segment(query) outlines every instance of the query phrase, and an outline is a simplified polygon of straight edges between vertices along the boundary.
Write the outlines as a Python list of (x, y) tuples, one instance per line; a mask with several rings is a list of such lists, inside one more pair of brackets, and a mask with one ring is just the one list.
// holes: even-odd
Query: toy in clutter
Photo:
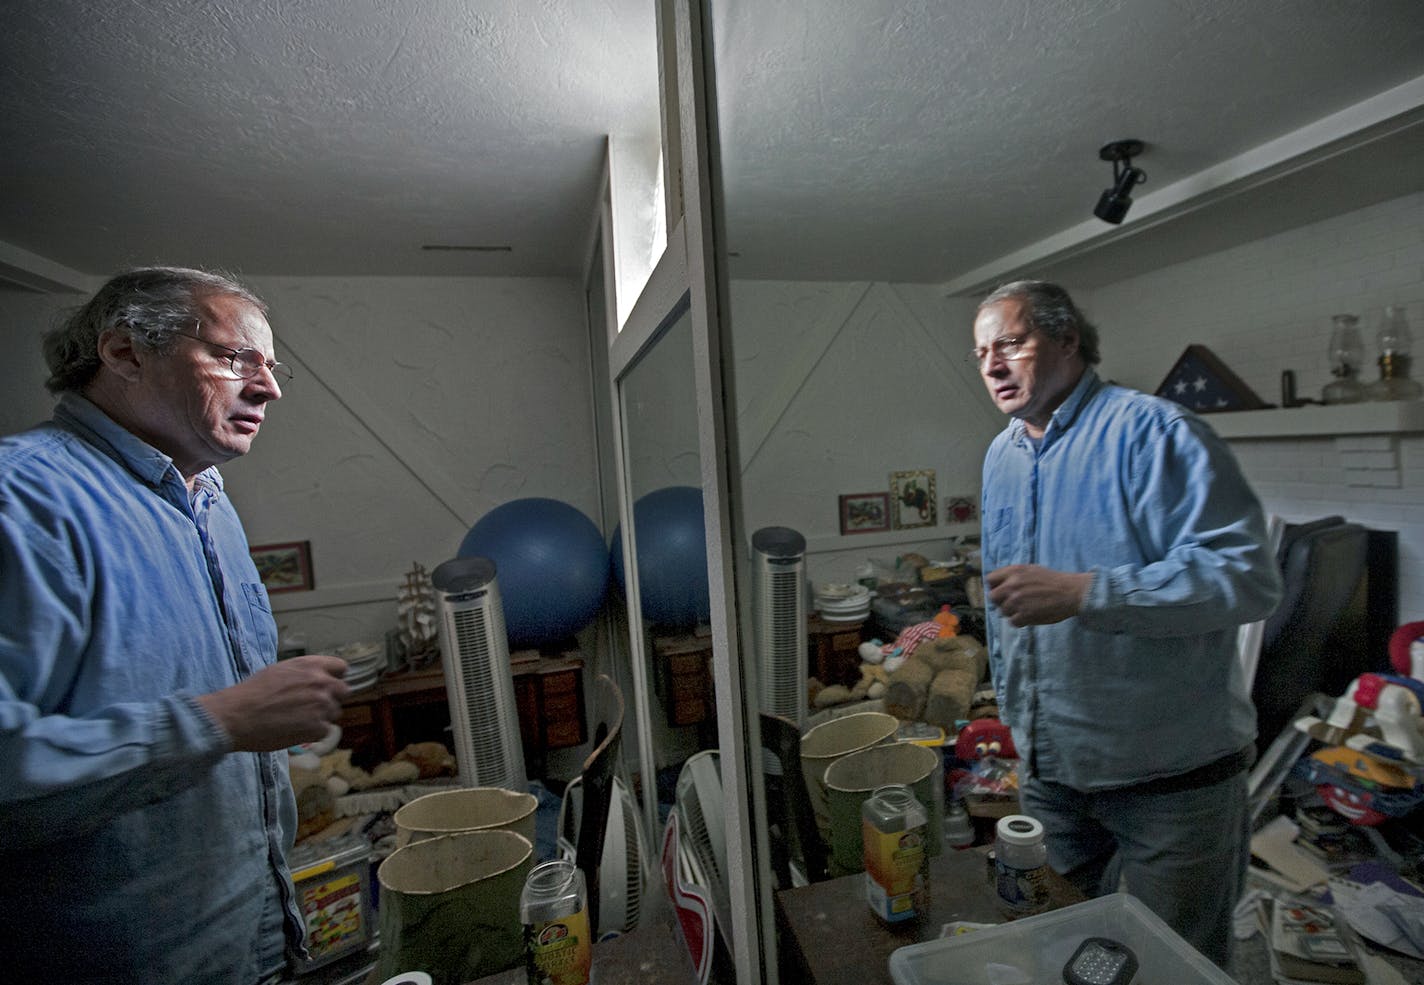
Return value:
[(932, 621), (936, 622), (942, 627), (939, 636), (944, 637), (952, 636), (957, 633), (960, 623), (958, 616), (953, 613), (950, 606), (946, 604), (942, 606), (939, 612), (934, 616)]
[(442, 742), (432, 741), (409, 743), (392, 758), (392, 762), (406, 762), (414, 764), (418, 770), (418, 779), (426, 779), (456, 775), (458, 771), (455, 757)]
[[(294, 747), (289, 758), (289, 773), (298, 808), (298, 840), (320, 830), (337, 817), (394, 809), (404, 802), (403, 786), (419, 781), (455, 775), (455, 758), (441, 742), (410, 743), (389, 760), (378, 764), (368, 771), (352, 762), (353, 749), (331, 748), (310, 763), (314, 750), (297, 752), (300, 747)], [(321, 748), (331, 739), (329, 735), (318, 743), (309, 744)]]
[(986, 797), (1012, 797), (1017, 795), (1017, 752), (1008, 726), (996, 719), (979, 719), (968, 723), (962, 727), (953, 747), (953, 760), (946, 764), (946, 782), (954, 796), (962, 799), (973, 796)]
[(895, 742), (907, 742), (933, 748), (941, 748), (946, 744), (947, 734), (944, 728), (924, 722), (914, 721), (910, 722), (902, 722), (895, 734)]
[(1352, 824), (1363, 827), (1377, 826), (1387, 820), (1408, 815), (1424, 798), (1424, 777), (1417, 768), (1410, 770), (1372, 758), (1369, 753), (1341, 746), (1322, 749), (1298, 762), (1293, 770), (1316, 787), (1317, 792), (1329, 807)]
[(1393, 633), (1389, 644), (1390, 662), (1396, 674), (1365, 673), (1356, 678), (1336, 702), (1329, 716), (1324, 722), (1312, 715), (1295, 722), (1296, 728), (1327, 744), (1348, 746), (1381, 758), (1424, 765), (1424, 719), (1421, 715), (1421, 703), (1424, 699), (1424, 621), (1403, 624)]
[(328, 723), (326, 734), (321, 739), (289, 747), (289, 763), (291, 767), (315, 772), (319, 767), (321, 758), (331, 752), (338, 746), (343, 733), (341, 727), (334, 723)]
[(889, 675), (884, 698), (886, 712), (904, 720), (919, 720), (954, 731), (960, 721), (968, 719), (973, 695), (987, 670), (987, 651), (974, 637), (956, 635), (921, 641), (900, 666), (894, 667), (889, 660), (883, 665)]
[(1010, 729), (1003, 722), (996, 719), (981, 719), (967, 723), (960, 731), (955, 744), (954, 754), (960, 761), (968, 762), (989, 757), (1018, 758)]
[(990, 797), (1007, 798), (1017, 797), (1018, 791), (1018, 760), (989, 756), (975, 762), (967, 769), (960, 771), (951, 788), (952, 797), (962, 799)]
[(851, 688), (841, 684), (822, 685), (813, 678), (808, 691), (808, 700), (811, 708), (822, 709), (850, 702), (881, 698), (885, 692), (889, 676), (884, 666), (878, 663), (862, 662), (859, 667), (861, 677)]
[(1316, 785), (1319, 794), (1331, 808), (1356, 826), (1373, 826), (1408, 813), (1424, 798), (1424, 715), (1420, 714), (1424, 697), (1424, 622), (1411, 622), (1397, 628), (1389, 643), (1390, 663), (1397, 674), (1364, 673), (1355, 679), (1335, 704), (1325, 721), (1311, 715), (1295, 721), (1295, 728), (1329, 745), (1296, 764), (1295, 771)]
[(888, 672), (893, 673), (909, 658), (920, 645), (927, 641), (956, 636), (958, 629), (959, 619), (946, 604), (931, 620), (910, 625), (900, 632), (894, 642), (886, 644), (877, 639), (861, 644), (859, 653), (865, 661), (875, 663), (884, 663)]
[(861, 679), (851, 688), (851, 699), (876, 699), (883, 696), (888, 682), (888, 672), (881, 664), (863, 663), (860, 666)]

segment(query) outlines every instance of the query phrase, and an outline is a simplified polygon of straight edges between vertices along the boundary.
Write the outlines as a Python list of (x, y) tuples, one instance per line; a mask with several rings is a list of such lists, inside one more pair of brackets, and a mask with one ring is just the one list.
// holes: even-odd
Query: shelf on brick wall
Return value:
[(1335, 405), (1308, 405), (1297, 408), (1231, 412), (1202, 415), (1224, 439), (1298, 438), (1369, 434), (1395, 434), (1424, 431), (1424, 401), (1394, 401)]

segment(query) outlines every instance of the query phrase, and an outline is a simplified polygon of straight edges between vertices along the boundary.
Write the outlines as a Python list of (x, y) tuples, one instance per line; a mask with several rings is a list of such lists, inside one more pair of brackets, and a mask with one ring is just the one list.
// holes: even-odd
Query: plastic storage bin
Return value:
[(1000, 985), (1010, 982), (1038, 985), (1063, 982), (1063, 967), (1086, 937), (1106, 937), (1132, 949), (1139, 965), (1135, 983), (1183, 985), (1233, 985), (1233, 979), (1189, 945), (1134, 896), (1118, 893), (975, 932), (899, 948), (890, 955), (890, 972), (897, 985)]
[(294, 970), (301, 974), (370, 945), (377, 933), (371, 909), (370, 874), (371, 848), (364, 836), (354, 835), (316, 846), (300, 846), (289, 860), (298, 902), (306, 928), (305, 942), (310, 956), (306, 961), (294, 962)]

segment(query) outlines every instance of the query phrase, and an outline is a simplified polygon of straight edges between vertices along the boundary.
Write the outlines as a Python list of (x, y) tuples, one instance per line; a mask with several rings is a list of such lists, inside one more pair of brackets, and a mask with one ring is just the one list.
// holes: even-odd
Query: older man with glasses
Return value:
[(983, 562), (988, 588), (988, 644), (1000, 709), (1021, 755), (1021, 808), (1044, 823), (1050, 864), (1091, 896), (1116, 891), (1121, 881), (1202, 953), (1224, 967), (1230, 956), (1231, 918), (1249, 857), (1246, 775), (1254, 750), (1255, 716), (1234, 646), (1239, 625), (1265, 618), (1281, 598), (1281, 577), (1267, 544), (1263, 511), (1228, 449), (1200, 419), (1177, 404), (1105, 382), (1097, 376), (1098, 333), (1060, 286), (1026, 280), (1005, 285), (988, 296), (977, 309), (972, 356), (994, 403), (1012, 419), (985, 455), (982, 496)]
[(297, 827), (285, 749), (324, 736), (346, 693), (344, 660), (314, 654), (275, 663), (277, 628), (217, 466), (246, 453), (292, 372), (274, 359), (265, 304), (227, 276), (179, 268), (144, 268), (118, 275), (44, 341), (50, 389), (60, 394), (52, 422), (0, 441), (0, 866), (7, 975), (17, 981), (261, 983), (284, 969), (286, 948), (300, 948), (304, 932), (285, 858)]

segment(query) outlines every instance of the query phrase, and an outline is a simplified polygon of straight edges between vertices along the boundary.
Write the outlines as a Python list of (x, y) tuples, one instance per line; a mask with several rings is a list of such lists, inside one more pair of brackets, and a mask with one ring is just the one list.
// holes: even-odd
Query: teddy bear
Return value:
[(452, 753), (440, 742), (429, 741), (409, 744), (393, 757), (393, 762), (407, 762), (415, 764), (419, 771), (419, 779), (425, 779), (454, 775), (457, 771), (456, 760)]
[(852, 700), (876, 699), (882, 697), (884, 693), (889, 680), (889, 674), (882, 664), (870, 663), (862, 663), (859, 668), (861, 677), (851, 689), (850, 695)]
[(902, 665), (890, 672), (884, 696), (886, 712), (904, 720), (919, 720), (953, 731), (958, 721), (968, 719), (974, 694), (987, 669), (987, 651), (977, 640), (968, 636), (955, 635), (921, 640)]

